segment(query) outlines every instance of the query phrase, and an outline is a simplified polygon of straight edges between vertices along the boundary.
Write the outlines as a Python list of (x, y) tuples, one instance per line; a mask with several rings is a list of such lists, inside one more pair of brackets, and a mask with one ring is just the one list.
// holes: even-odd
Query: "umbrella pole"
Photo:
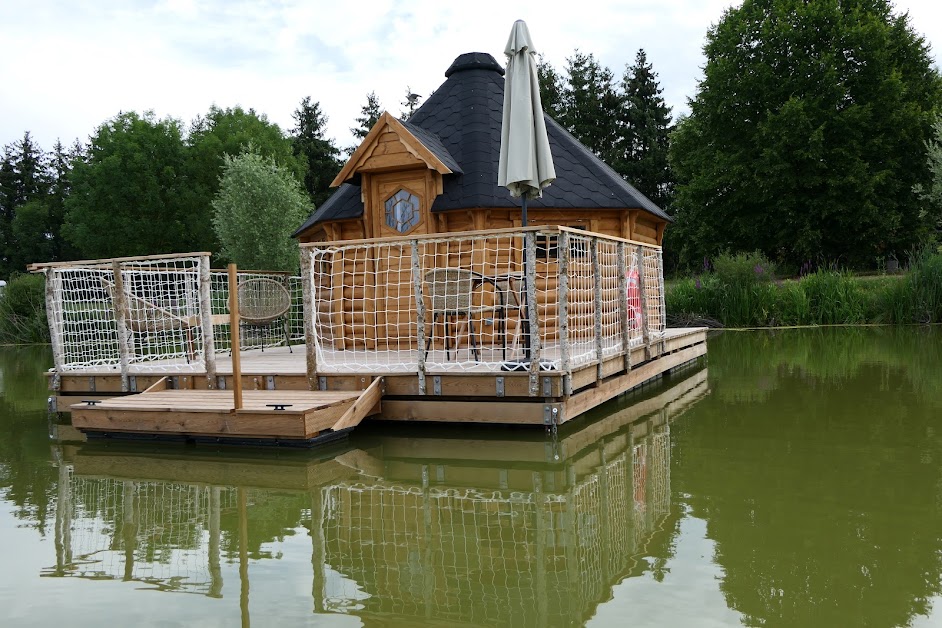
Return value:
[[(530, 304), (525, 301), (528, 292), (527, 288), (528, 264), (528, 260), (526, 243), (524, 241), (523, 258), (523, 268), (524, 272), (523, 283), (523, 297), (526, 310), (526, 314), (522, 322), (524, 358), (529, 364), (531, 351), (529, 313), (528, 309)], [(528, 227), (527, 202), (527, 196), (525, 192), (521, 197), (522, 199), (522, 227)]]

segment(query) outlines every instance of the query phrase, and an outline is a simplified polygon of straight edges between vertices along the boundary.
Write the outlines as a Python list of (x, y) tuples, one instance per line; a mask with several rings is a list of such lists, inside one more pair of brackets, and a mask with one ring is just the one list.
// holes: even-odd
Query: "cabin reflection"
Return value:
[(251, 562), (273, 557), (267, 546), (303, 527), (311, 531), (312, 611), (354, 613), (365, 621), (412, 618), (450, 623), (537, 625), (581, 623), (611, 596), (611, 586), (650, 567), (645, 559), (667, 550), (679, 513), (671, 510), (670, 423), (708, 392), (706, 370), (692, 367), (663, 384), (638, 392), (619, 410), (580, 421), (555, 436), (505, 430), (475, 430), (458, 439), (453, 429), (436, 436), (424, 425), (421, 439), (401, 430), (355, 440), (344, 449), (314, 460), (309, 453), (275, 459), (254, 454), (155, 451), (62, 445), (56, 525), (56, 564), (42, 575), (139, 582), (160, 590), (239, 598), (244, 620), (248, 618)]

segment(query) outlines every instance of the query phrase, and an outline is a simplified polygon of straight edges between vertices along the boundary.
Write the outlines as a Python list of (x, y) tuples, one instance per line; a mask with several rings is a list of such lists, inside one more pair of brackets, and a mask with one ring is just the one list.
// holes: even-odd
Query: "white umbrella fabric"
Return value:
[(517, 20), (514, 24), (505, 49), (508, 60), (506, 69), (498, 177), (498, 185), (508, 188), (512, 197), (522, 197), (522, 223), (527, 226), (527, 198), (541, 197), (542, 189), (551, 184), (556, 176), (541, 104), (535, 51), (527, 26), (523, 20)]

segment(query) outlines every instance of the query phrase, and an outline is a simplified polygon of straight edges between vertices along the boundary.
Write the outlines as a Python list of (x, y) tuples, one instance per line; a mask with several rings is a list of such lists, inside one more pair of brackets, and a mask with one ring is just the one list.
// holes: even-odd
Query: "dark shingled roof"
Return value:
[[(488, 53), (466, 53), (458, 57), (446, 72), (447, 79), (408, 120), (406, 127), (455, 174), (443, 175), (443, 193), (435, 199), (431, 209), (436, 212), (481, 207), (519, 207), (521, 200), (511, 198), (507, 190), (497, 185), (504, 88), (503, 69)], [(664, 211), (628, 183), (552, 119), (544, 114), (557, 177), (553, 184), (543, 190), (543, 196), (528, 203), (531, 208), (565, 208), (598, 209), (641, 208), (665, 220), (672, 220)], [(362, 216), (363, 208), (358, 185), (344, 184), (296, 231), (296, 236), (316, 223)]]

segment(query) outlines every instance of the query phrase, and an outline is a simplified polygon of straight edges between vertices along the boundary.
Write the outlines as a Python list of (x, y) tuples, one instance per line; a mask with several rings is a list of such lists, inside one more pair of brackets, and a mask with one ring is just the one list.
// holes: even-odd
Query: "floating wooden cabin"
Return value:
[[(530, 226), (522, 227), (519, 204), (497, 182), (503, 88), (502, 68), (487, 54), (460, 55), (446, 73), (447, 80), (406, 123), (384, 113), (336, 178), (338, 189), (298, 230), (301, 274), (298, 278), (241, 272), (238, 285), (263, 277), (284, 284), (292, 305), (272, 331), (240, 330), (241, 344), (257, 347), (242, 353), (242, 370), (231, 367), (226, 288), (204, 253), (37, 265), (47, 276), (47, 303), (56, 365), (51, 381), (59, 408), (78, 407), (81, 427), (89, 432), (277, 442), (325, 438), (370, 416), (399, 420), (557, 425), (707, 352), (704, 329), (666, 329), (661, 242), (669, 217), (548, 117), (546, 122), (558, 177), (530, 207)], [(179, 389), (232, 389), (238, 371), (242, 387), (266, 392), (254, 401), (255, 410), (284, 404), (285, 390), (311, 391), (289, 423), (285, 407), (238, 422), (219, 403)], [(74, 406), (75, 399), (134, 394), (138, 397)], [(316, 396), (315, 392), (350, 392), (344, 399)], [(173, 391), (140, 393), (166, 377), (157, 387)]]

